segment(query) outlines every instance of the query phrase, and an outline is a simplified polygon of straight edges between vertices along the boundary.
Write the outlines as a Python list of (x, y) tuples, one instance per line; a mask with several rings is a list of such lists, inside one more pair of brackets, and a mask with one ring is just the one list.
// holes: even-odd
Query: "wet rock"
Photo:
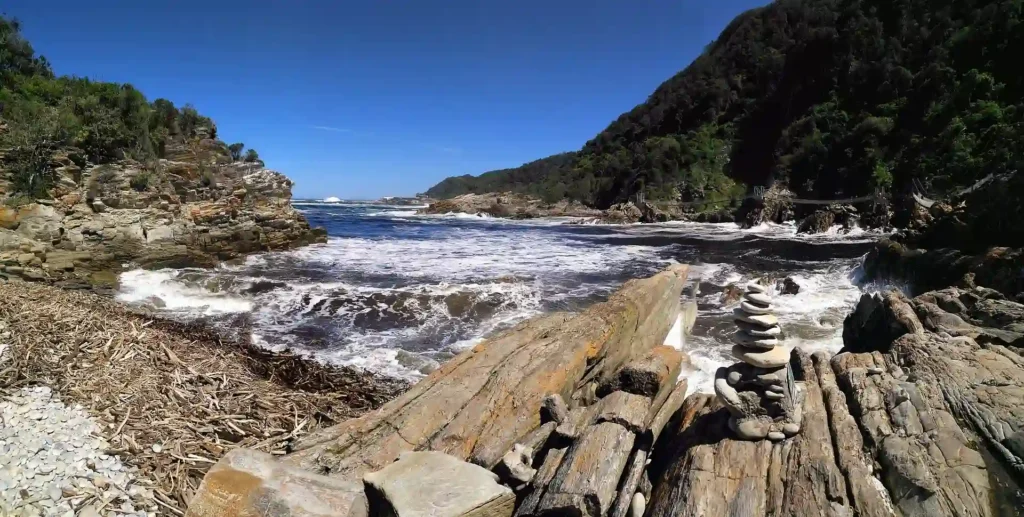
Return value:
[(851, 314), (844, 320), (843, 329), (844, 350), (853, 352), (869, 350), (885, 350), (887, 346), (902, 335), (923, 333), (924, 329), (907, 297), (895, 289), (882, 294), (864, 294)]
[(739, 301), (743, 294), (743, 289), (739, 286), (735, 284), (729, 284), (722, 293), (720, 297), (720, 303), (723, 305), (731, 305)]
[(797, 233), (809, 233), (811, 234), (827, 232), (835, 223), (835, 214), (829, 210), (819, 210), (802, 220), (798, 226)]
[(780, 293), (784, 295), (794, 295), (800, 293), (800, 287), (798, 283), (791, 277), (786, 277), (782, 282), (780, 288)]

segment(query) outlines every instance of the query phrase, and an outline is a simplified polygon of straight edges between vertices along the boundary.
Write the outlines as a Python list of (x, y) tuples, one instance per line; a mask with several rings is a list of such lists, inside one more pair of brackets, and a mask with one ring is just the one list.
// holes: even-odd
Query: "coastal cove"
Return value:
[(696, 297), (702, 315), (687, 347), (694, 365), (692, 386), (708, 391), (712, 374), (728, 357), (729, 314), (739, 300), (731, 298), (730, 288), (761, 276), (781, 281), (789, 276), (799, 285), (799, 293), (779, 297), (779, 315), (791, 342), (802, 342), (809, 351), (840, 349), (843, 319), (864, 291), (879, 288), (859, 281), (859, 263), (881, 234), (856, 229), (846, 233), (837, 227), (821, 235), (797, 235), (795, 225), (766, 225), (744, 230), (737, 225), (676, 222), (657, 224), (572, 224), (568, 217), (517, 221), (470, 214), (423, 215), (416, 207), (295, 201), (295, 205), (313, 226), (327, 229), (328, 242), (291, 251), (262, 254), (209, 269), (134, 270), (122, 274), (116, 299), (159, 315), (185, 321), (202, 321), (223, 328), (251, 329), (253, 341), (274, 350), (289, 349), (328, 363), (355, 366), (414, 381), (488, 335), (536, 315), (559, 310), (575, 311), (604, 299), (625, 280), (647, 276), (671, 263), (692, 263), (688, 296)]

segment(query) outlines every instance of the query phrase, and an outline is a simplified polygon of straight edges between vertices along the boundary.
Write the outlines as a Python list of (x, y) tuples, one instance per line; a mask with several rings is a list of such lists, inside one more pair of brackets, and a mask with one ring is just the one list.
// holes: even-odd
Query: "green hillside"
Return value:
[[(164, 155), (167, 144), (218, 138), (215, 124), (189, 104), (179, 108), (165, 98), (149, 102), (142, 93), (130, 85), (90, 80), (86, 78), (55, 75), (46, 59), (37, 55), (29, 42), (21, 36), (19, 22), (0, 16), (0, 147), (3, 151), (0, 164), (12, 179), (10, 192), (0, 191), (0, 196), (8, 195), (8, 203), (47, 196), (53, 180), (52, 159), (56, 150), (74, 148), (76, 159), (98, 164), (124, 159), (136, 160), (146, 166)], [(228, 146), (232, 159), (258, 161), (258, 154), (251, 148), (243, 155), (244, 144), (239, 143)]]
[(1021, 0), (992, 1), (952, 0), (781, 0), (738, 16), (694, 63), (658, 87), (648, 100), (618, 118), (577, 152), (536, 161), (519, 168), (496, 171), (477, 177), (449, 178), (427, 192), (444, 198), (468, 192), (511, 190), (537, 194), (551, 200), (567, 196), (604, 208), (642, 190), (649, 199), (684, 200), (725, 197), (749, 187), (781, 182), (803, 197), (834, 198), (864, 195), (880, 188), (902, 193), (916, 177), (938, 193), (972, 182), (988, 174), (1018, 169), (1024, 155), (1024, 76), (1019, 69), (1024, 50)]

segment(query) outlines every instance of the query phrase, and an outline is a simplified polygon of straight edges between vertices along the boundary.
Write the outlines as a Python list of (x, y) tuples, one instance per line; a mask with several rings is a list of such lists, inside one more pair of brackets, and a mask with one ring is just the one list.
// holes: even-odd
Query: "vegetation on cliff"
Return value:
[(516, 168), (471, 177), (449, 178), (426, 192), (433, 197), (447, 197), (472, 192), (512, 190), (540, 195), (550, 200), (568, 196), (603, 208), (643, 191), (649, 199), (687, 200), (721, 196), (743, 186), (783, 184), (801, 197), (834, 198), (863, 195), (878, 189), (903, 193), (917, 178), (939, 194), (973, 182), (989, 174), (1016, 170), (1023, 161), (1024, 82), (1016, 64), (1024, 50), (1022, 1), (937, 0), (923, 3), (906, 0), (781, 0), (738, 16), (690, 66), (658, 87), (648, 100), (618, 118), (579, 151), (550, 157)]
[[(0, 129), (0, 146), (4, 149), (3, 166), (12, 173), (12, 194), (30, 197), (45, 197), (53, 178), (50, 163), (55, 151), (69, 147), (79, 148), (82, 152), (71, 154), (78, 159), (102, 164), (127, 157), (144, 163), (163, 156), (169, 141), (182, 142), (204, 137), (216, 140), (216, 127), (213, 121), (188, 104), (180, 108), (164, 98), (149, 102), (143, 94), (131, 85), (97, 81), (84, 78), (55, 75), (46, 59), (37, 55), (29, 42), (22, 37), (17, 20), (0, 17), (0, 115), (5, 126)], [(231, 153), (235, 160), (258, 161), (258, 155), (251, 148), (248, 154), (242, 155), (243, 144), (233, 144)]]

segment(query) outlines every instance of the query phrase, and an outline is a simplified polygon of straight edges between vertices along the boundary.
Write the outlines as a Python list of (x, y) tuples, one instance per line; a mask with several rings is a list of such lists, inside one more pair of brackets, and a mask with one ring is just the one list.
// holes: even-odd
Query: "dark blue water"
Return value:
[(603, 299), (626, 279), (647, 276), (674, 262), (690, 263), (703, 315), (693, 341), (687, 344), (694, 362), (710, 368), (723, 360), (727, 308), (718, 301), (722, 287), (763, 275), (794, 276), (806, 287), (801, 294), (779, 302), (780, 317), (795, 337), (809, 347), (836, 347), (842, 316), (860, 295), (853, 272), (874, 236), (864, 234), (797, 237), (793, 226), (772, 226), (740, 231), (736, 226), (687, 223), (618, 226), (569, 224), (568, 220), (507, 221), (460, 214), (424, 216), (404, 207), (296, 202), (312, 225), (327, 228), (329, 242), (289, 252), (263, 254), (216, 270), (131, 271), (122, 278), (122, 300), (151, 305), (179, 318), (206, 318), (232, 325), (243, 319), (251, 327), (254, 338), (271, 348), (292, 348), (332, 361), (414, 378), (491, 333), (535, 315), (555, 310), (574, 310)]

